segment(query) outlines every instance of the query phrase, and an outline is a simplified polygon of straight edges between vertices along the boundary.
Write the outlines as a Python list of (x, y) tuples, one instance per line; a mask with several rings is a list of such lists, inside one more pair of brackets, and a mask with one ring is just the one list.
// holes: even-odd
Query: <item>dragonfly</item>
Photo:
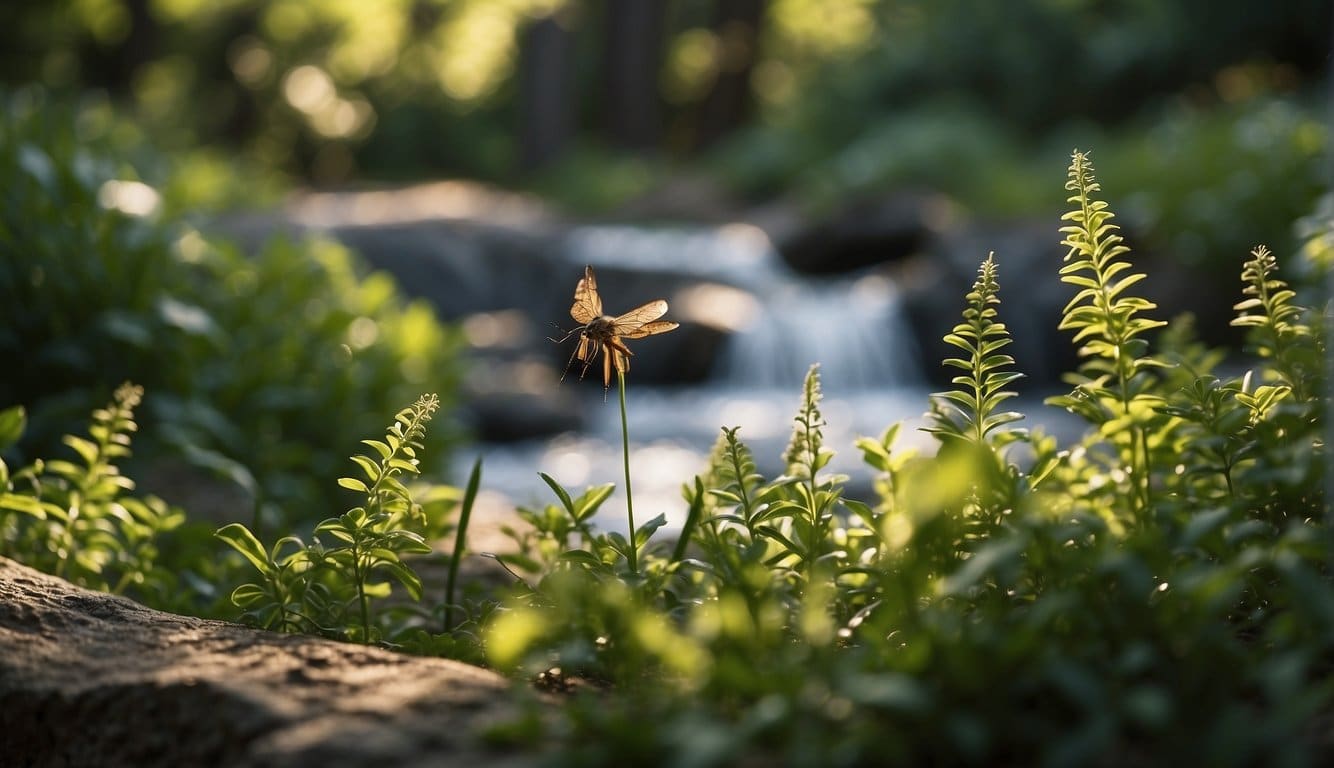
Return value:
[(592, 266), (586, 266), (584, 275), (577, 284), (570, 316), (582, 326), (567, 333), (560, 341), (564, 341), (577, 333), (580, 339), (566, 367), (566, 375), (576, 358), (582, 362), (581, 380), (601, 352), (603, 356), (604, 390), (609, 388), (612, 368), (622, 374), (629, 372), (629, 359), (633, 354), (625, 344), (625, 340), (641, 338), (667, 332), (680, 326), (675, 322), (659, 320), (667, 311), (668, 303), (662, 299), (651, 301), (619, 316), (603, 315), (603, 307)]

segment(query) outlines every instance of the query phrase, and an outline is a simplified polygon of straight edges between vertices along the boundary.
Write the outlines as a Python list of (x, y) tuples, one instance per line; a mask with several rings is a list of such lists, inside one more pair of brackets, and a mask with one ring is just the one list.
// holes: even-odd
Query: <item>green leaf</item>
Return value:
[(377, 567), (388, 571), (407, 589), (413, 600), (421, 600), (423, 589), (422, 583), (418, 575), (406, 565), (400, 562), (385, 562), (377, 565)]
[(638, 529), (635, 533), (635, 541), (637, 547), (641, 547), (648, 542), (654, 532), (666, 524), (667, 520), (665, 514), (660, 514), (642, 525)]
[(35, 497), (7, 492), (0, 494), (0, 509), (7, 509), (30, 515), (38, 519), (46, 519), (46, 513), (42, 502)]
[(349, 543), (354, 543), (357, 541), (355, 534), (357, 526), (348, 524), (343, 518), (329, 518), (317, 525), (315, 529), (315, 533), (330, 533), (336, 538)]
[(21, 406), (14, 406), (0, 411), (0, 453), (4, 452), (17, 443), (26, 429), (27, 418), (25, 409)]
[(360, 442), (375, 449), (380, 455), (382, 460), (388, 460), (393, 454), (393, 450), (383, 442), (376, 440), (367, 439)]
[(560, 556), (561, 561), (576, 563), (591, 567), (601, 567), (603, 563), (600, 558), (587, 550), (577, 549), (563, 552)]
[(780, 531), (772, 526), (766, 525), (757, 526), (756, 531), (759, 535), (773, 539), (781, 543), (788, 552), (798, 554), (804, 550), (800, 547)]
[(99, 452), (98, 446), (94, 443), (88, 440), (72, 435), (66, 435), (63, 440), (64, 443), (75, 450), (88, 466), (92, 466), (97, 463)]
[(230, 600), (233, 604), (243, 609), (257, 602), (268, 599), (269, 595), (261, 586), (251, 583), (239, 585), (231, 594)]
[(250, 530), (244, 525), (240, 523), (233, 523), (217, 530), (214, 535), (225, 542), (249, 560), (259, 571), (267, 576), (275, 574), (275, 568), (268, 558), (263, 546)]
[(369, 493), (370, 489), (363, 481), (353, 478), (343, 477), (338, 479), (338, 485), (344, 488), (361, 493)]
[(580, 497), (573, 502), (574, 514), (576, 521), (582, 522), (592, 516), (606, 499), (612, 494), (615, 488), (614, 484), (609, 483), (603, 485), (590, 488), (583, 493)]
[(568, 492), (553, 478), (545, 473), (539, 472), (541, 479), (551, 488), (558, 498), (569, 515), (573, 518), (577, 519), (574, 504)]
[(367, 479), (373, 483), (380, 478), (380, 466), (375, 462), (367, 457), (359, 455), (355, 455), (350, 458), (361, 468)]

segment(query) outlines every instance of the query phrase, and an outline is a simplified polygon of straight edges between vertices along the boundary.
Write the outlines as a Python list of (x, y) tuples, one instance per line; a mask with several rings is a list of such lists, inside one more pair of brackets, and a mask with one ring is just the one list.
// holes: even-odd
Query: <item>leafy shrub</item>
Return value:
[[(80, 460), (39, 460), (12, 473), (0, 459), (0, 553), (83, 586), (119, 593), (131, 590), (147, 600), (161, 600), (172, 583), (170, 574), (158, 565), (158, 537), (183, 523), (184, 513), (153, 496), (129, 496), (135, 485), (116, 465), (130, 454), (131, 435), (137, 430), (133, 410), (140, 405), (143, 389), (127, 383), (117, 389), (112, 403), (94, 412), (87, 438), (68, 434), (63, 441)], [(25, 418), (24, 409), (16, 407), (0, 412), (0, 450), (11, 445), (22, 435)]]
[[(382, 572), (401, 584), (415, 601), (422, 599), (422, 580), (402, 560), (402, 554), (425, 554), (431, 551), (424, 538), (427, 517), (398, 476), (419, 474), (417, 450), (421, 449), (427, 425), (440, 405), (437, 397), (430, 394), (397, 414), (383, 441), (365, 440), (377, 457), (360, 455), (352, 457), (364, 477), (341, 477), (339, 485), (363, 495), (364, 503), (337, 517), (328, 518), (315, 526), (315, 538), (309, 547), (296, 536), (284, 537), (267, 550), (244, 524), (234, 523), (219, 529), (217, 536), (245, 557), (260, 572), (261, 582), (243, 584), (234, 590), (230, 599), (260, 626), (284, 631), (331, 632), (365, 644), (382, 639), (381, 621), (372, 622), (370, 599), (388, 597), (392, 582), (372, 580)], [(325, 545), (318, 536), (327, 533), (333, 544)]]
[[(152, 215), (159, 194), (128, 167), (112, 162), (82, 141), (84, 114), (48, 105), (38, 91), (11, 96), (0, 127), (0, 356), (23, 361), (0, 380), (0, 405), (26, 404), (31, 417), (28, 451), (47, 451), (97, 393), (132, 378), (154, 393), (144, 417), (154, 441), (144, 447), (151, 457), (170, 452), (243, 484), (270, 518), (317, 520), (342, 501), (314, 478), (333, 476), (341, 459), (336, 448), (376, 429), (375, 413), (387, 411), (429, 386), (449, 399), (457, 376), (458, 335), (439, 324), (425, 303), (406, 304), (386, 275), (362, 276), (350, 254), (335, 245), (274, 242), (252, 257)], [(443, 462), (452, 430), (434, 431), (431, 457)]]
[[(610, 484), (573, 494), (546, 476), (558, 503), (519, 511), (527, 526), (511, 530), (520, 551), (500, 559), (515, 581), (498, 599), (471, 604), (463, 625), (435, 624), (433, 609), (378, 603), (397, 581), (417, 603), (425, 594), (408, 554), (427, 552), (445, 517), (419, 511), (401, 478), (417, 474), (423, 429), (438, 405), (429, 397), (404, 410), (342, 486), (363, 496), (364, 503), (319, 525), (312, 545), (290, 536), (268, 548), (242, 523), (218, 531), (262, 576), (232, 594), (257, 624), (488, 662), (550, 690), (575, 690), (556, 716), (536, 709), (488, 733), (494, 741), (560, 748), (555, 762), (572, 765), (781, 763), (790, 765), (1191, 763), (1300, 765), (1314, 763), (1333, 702), (1334, 590), (1329, 581), (1323, 414), (1325, 339), (1322, 315), (1299, 304), (1268, 248), (1256, 247), (1244, 264), (1235, 324), (1248, 330), (1253, 368), (1236, 377), (1216, 372), (1222, 355), (1193, 340), (1182, 322), (1165, 328), (1135, 289), (1141, 282), (1086, 154), (1075, 152), (1069, 169), (1063, 280), (1075, 289), (1061, 322), (1077, 344), (1081, 364), (1069, 377), (1071, 392), (1047, 401), (1085, 420), (1089, 429), (1069, 445), (1017, 425), (1022, 415), (1002, 409), (1017, 383), (1001, 308), (1001, 270), (994, 256), (983, 261), (959, 322), (947, 336), (956, 388), (932, 396), (926, 429), (940, 443), (934, 456), (898, 449), (898, 424), (856, 445), (879, 476), (873, 505), (845, 496), (846, 477), (829, 472), (818, 366), (806, 377), (780, 477), (763, 476), (736, 428), (724, 428), (704, 472), (683, 488), (688, 521), (674, 541), (655, 540), (661, 517), (625, 535), (597, 531), (590, 520), (614, 490)], [(39, 468), (5, 477), (3, 531), (44, 558), (69, 525), (43, 502)], [(90, 440), (69, 441), (88, 466), (56, 465), (57, 494), (93, 486), (114, 497), (125, 486), (107, 459), (120, 455), (129, 417), (114, 409), (98, 415)], [(81, 544), (95, 554), (130, 547), (95, 526)], [(0, 437), (14, 434), (18, 414), (0, 414)]]
[(646, 542), (640, 577), (606, 554), (583, 519), (612, 489), (592, 489), (578, 500), (524, 515), (534, 530), (519, 537), (526, 554), (512, 560), (528, 573), (491, 621), (483, 640), (492, 663), (546, 683), (571, 675), (604, 682), (609, 691), (570, 699), (560, 731), (532, 718), (495, 738), (522, 741), (563, 733), (561, 761), (581, 765), (631, 762), (716, 765), (747, 759), (796, 765), (1168, 762), (1301, 764), (1312, 756), (1311, 726), (1333, 706), (1328, 679), (1334, 598), (1325, 570), (1322, 409), (1323, 336), (1317, 314), (1296, 304), (1269, 251), (1258, 247), (1246, 264), (1236, 324), (1249, 328), (1259, 367), (1237, 378), (1214, 374), (1219, 357), (1174, 327), (1153, 353), (1154, 307), (1133, 291), (1139, 282), (1085, 154), (1076, 153), (1070, 167), (1064, 279), (1076, 288), (1061, 325), (1074, 333), (1082, 361), (1069, 394), (1050, 401), (1085, 419), (1091, 429), (1072, 446), (1014, 426), (1021, 415), (1000, 410), (1016, 380), (999, 319), (1000, 271), (992, 257), (982, 263), (962, 320), (946, 340), (964, 354), (949, 361), (959, 388), (933, 397), (928, 429), (941, 443), (929, 458), (895, 448), (896, 427), (857, 446), (881, 474), (874, 507), (843, 497), (844, 478), (819, 472), (831, 456), (821, 439), (818, 371), (808, 375), (783, 476), (763, 478), (735, 429), (725, 429), (706, 472), (687, 487), (689, 549)]

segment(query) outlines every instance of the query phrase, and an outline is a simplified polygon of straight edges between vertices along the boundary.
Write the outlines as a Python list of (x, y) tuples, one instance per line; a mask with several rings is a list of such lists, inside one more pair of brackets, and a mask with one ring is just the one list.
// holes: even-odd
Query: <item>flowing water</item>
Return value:
[[(751, 447), (761, 471), (770, 476), (782, 471), (780, 457), (789, 438), (806, 370), (818, 361), (824, 394), (825, 443), (838, 453), (829, 471), (850, 474), (854, 490), (867, 491), (873, 473), (863, 465), (852, 442), (860, 435), (878, 436), (889, 424), (905, 419), (904, 444), (924, 446), (928, 441), (915, 429), (927, 407), (927, 393), (894, 283), (879, 275), (821, 279), (792, 274), (759, 230), (735, 226), (712, 230), (648, 230), (625, 227), (586, 227), (569, 234), (561, 254), (575, 274), (580, 266), (682, 276), (741, 289), (750, 298), (725, 314), (735, 325), (710, 381), (702, 386), (667, 389), (634, 384), (627, 392), (636, 524), (663, 513), (672, 527), (679, 527), (686, 513), (680, 487), (701, 471), (722, 426), (739, 426), (742, 439)], [(615, 395), (604, 403), (601, 387), (587, 387), (588, 430), (547, 441), (484, 448), (484, 487), (505, 493), (514, 503), (534, 507), (554, 500), (536, 472), (546, 472), (575, 493), (590, 485), (613, 482), (619, 487), (597, 516), (600, 526), (625, 530), (620, 415)], [(707, 305), (710, 293), (698, 298)]]

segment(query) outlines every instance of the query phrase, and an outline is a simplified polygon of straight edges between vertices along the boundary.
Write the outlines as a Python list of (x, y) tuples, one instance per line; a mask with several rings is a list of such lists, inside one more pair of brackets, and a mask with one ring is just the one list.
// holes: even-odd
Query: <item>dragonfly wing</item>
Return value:
[(621, 334), (621, 338), (635, 339), (667, 332), (676, 329), (680, 324), (668, 321), (657, 321), (647, 323)]
[(668, 306), (666, 301), (659, 299), (645, 304), (619, 316), (613, 322), (613, 331), (616, 335), (629, 338), (637, 338), (645, 334), (636, 334), (637, 329), (656, 320), (666, 313)]
[(602, 315), (602, 302), (597, 290), (596, 280), (591, 266), (586, 266), (584, 276), (577, 284), (574, 296), (574, 303), (570, 311), (572, 318), (577, 322), (585, 325)]

